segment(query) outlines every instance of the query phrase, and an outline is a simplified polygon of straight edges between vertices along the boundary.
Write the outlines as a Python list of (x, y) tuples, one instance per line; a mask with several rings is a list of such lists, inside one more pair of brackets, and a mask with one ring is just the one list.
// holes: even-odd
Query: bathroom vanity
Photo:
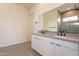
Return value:
[[(40, 15), (34, 19), (34, 33), (32, 35), (32, 48), (42, 55), (47, 56), (79, 56), (79, 10), (78, 8), (79, 4), (69, 3), (71, 4), (66, 4), (61, 6), (49, 11), (44, 13)], [(42, 34), (38, 32), (42, 30), (42, 31), (44, 30), (49, 32)], [(62, 37), (63, 32), (64, 34)], [(77, 6), (76, 7), (76, 8), (73, 7)]]
[(42, 34), (33, 34), (32, 37), (32, 48), (42, 55), (45, 56), (79, 56), (79, 39), (68, 38), (67, 36), (67, 38), (65, 37), (58, 36), (54, 35)]

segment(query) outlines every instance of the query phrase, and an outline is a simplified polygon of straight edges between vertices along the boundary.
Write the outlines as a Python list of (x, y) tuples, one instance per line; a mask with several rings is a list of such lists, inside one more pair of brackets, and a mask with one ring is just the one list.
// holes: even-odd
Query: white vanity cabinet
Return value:
[[(45, 40), (49, 42), (50, 42), (51, 46), (51, 48), (48, 48), (51, 50), (51, 54), (49, 55), (54, 56), (52, 55), (59, 56), (78, 56), (79, 49), (78, 44), (78, 43), (71, 42), (60, 40), (57, 39), (44, 37)], [(48, 52), (47, 51), (47, 53), (48, 53)]]
[[(35, 35), (32, 35), (32, 48), (42, 55), (45, 56), (49, 56), (53, 55), (54, 57), (55, 52), (55, 48), (54, 50), (55, 46), (52, 42), (50, 42), (44, 39), (44, 37)], [(52, 50), (52, 48), (53, 48), (53, 49)]]
[(58, 39), (45, 37), (36, 35), (32, 35), (32, 48), (36, 50), (36, 51), (42, 55), (47, 56), (78, 56), (79, 54), (78, 55), (79, 51), (78, 43), (71, 42)]

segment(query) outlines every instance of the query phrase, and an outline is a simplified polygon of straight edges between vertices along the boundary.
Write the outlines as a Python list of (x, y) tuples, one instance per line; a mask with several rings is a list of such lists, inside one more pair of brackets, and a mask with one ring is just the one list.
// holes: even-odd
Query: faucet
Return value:
[(66, 36), (65, 32), (67, 32), (65, 30), (61, 30), (57, 32), (57, 35), (60, 36)]

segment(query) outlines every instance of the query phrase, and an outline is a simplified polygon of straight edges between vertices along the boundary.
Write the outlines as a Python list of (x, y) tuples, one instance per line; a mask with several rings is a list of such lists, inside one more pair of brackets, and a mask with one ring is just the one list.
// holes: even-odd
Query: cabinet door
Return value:
[(38, 38), (37, 38), (34, 36), (32, 36), (32, 48), (36, 50), (36, 51), (40, 50), (38, 48)]
[(56, 56), (77, 56), (78, 55), (78, 51), (65, 47), (64, 47), (60, 45), (56, 45)]
[(48, 44), (44, 43), (46, 44), (45, 47), (45, 55), (48, 56), (55, 56), (55, 52), (56, 48), (55, 50), (55, 44), (51, 42), (46, 43)]
[(45, 54), (46, 49), (45, 51), (46, 48), (45, 45), (45, 41), (43, 39), (39, 39), (41, 40), (38, 40), (38, 45), (39, 53), (44, 56)]
[(45, 52), (45, 48), (44, 44), (45, 46), (44, 42), (43, 37), (39, 36), (32, 36), (32, 48), (36, 50), (36, 51), (42, 55), (46, 54), (45, 53), (44, 50)]
[(46, 40), (44, 41), (45, 47), (45, 55), (48, 56), (55, 56), (55, 49), (56, 51), (55, 47), (55, 43), (54, 43), (48, 40), (51, 40), (51, 38), (43, 38)]

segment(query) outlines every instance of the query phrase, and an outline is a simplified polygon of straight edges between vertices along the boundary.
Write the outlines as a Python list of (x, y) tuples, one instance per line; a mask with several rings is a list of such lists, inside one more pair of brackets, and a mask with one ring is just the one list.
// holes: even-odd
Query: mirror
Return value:
[(41, 25), (42, 29), (48, 31), (58, 32), (57, 31), (57, 9), (54, 9), (52, 10), (41, 15), (40, 14)]
[(62, 31), (60, 32), (71, 33), (79, 33), (79, 4), (78, 3), (74, 4), (76, 3), (69, 3), (65, 4), (59, 7), (45, 13), (40, 15), (40, 19), (41, 29), (44, 30), (54, 32), (58, 32)]
[[(79, 33), (79, 4), (78, 3), (75, 4), (75, 3), (69, 3), (69, 4), (66, 4), (60, 7), (59, 8), (58, 10), (59, 10), (60, 13), (61, 14), (61, 23), (57, 25), (59, 26), (59, 29), (58, 29), (59, 31), (65, 31), (65, 33), (76, 33), (76, 34)], [(61, 24), (61, 25), (60, 24)]]

